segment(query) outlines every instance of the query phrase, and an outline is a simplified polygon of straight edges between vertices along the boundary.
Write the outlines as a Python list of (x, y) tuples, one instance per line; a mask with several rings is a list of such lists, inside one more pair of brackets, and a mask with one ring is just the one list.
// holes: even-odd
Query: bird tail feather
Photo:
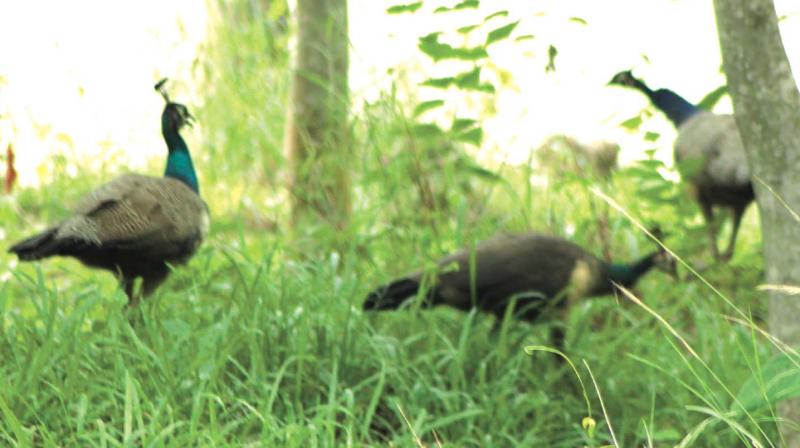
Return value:
[(34, 235), (19, 242), (10, 247), (8, 251), (17, 255), (20, 260), (27, 261), (37, 260), (51, 256), (56, 255), (59, 249), (59, 244), (55, 237), (58, 228), (54, 227), (41, 233)]
[(368, 294), (363, 304), (363, 310), (388, 310), (397, 308), (410, 297), (416, 294), (420, 286), (418, 281), (407, 278), (402, 278), (380, 287)]

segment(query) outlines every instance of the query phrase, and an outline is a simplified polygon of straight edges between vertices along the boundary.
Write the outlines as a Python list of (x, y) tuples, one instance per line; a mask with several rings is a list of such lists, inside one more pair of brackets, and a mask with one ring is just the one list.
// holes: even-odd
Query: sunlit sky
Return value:
[[(604, 85), (618, 70), (630, 68), (654, 87), (670, 87), (694, 102), (724, 82), (711, 0), (541, 0), (533, 1), (505, 0), (483, 1), (483, 10), (462, 15), (430, 14), (430, 5), (414, 15), (387, 16), (384, 9), (392, 3), (378, 0), (350, 0), (351, 58), (350, 82), (355, 104), (372, 99), (390, 84), (387, 68), (408, 68), (412, 82), (453, 73), (453, 67), (435, 66), (417, 50), (417, 38), (430, 32), (465, 25), (499, 9), (509, 9), (511, 18), (522, 20), (514, 35), (533, 34), (535, 39), (520, 43), (501, 43), (491, 47), (492, 62), (511, 73), (517, 88), (498, 92), (498, 114), (485, 124), (487, 140), (477, 155), (483, 159), (517, 162), (527, 160), (529, 152), (552, 134), (567, 134), (586, 142), (606, 140), (620, 142), (627, 158), (636, 157), (647, 148), (640, 137), (624, 131), (617, 124), (639, 112), (647, 102), (642, 95)], [(198, 101), (199, 89), (191, 75), (191, 67), (209, 30), (209, 14), (204, 0), (139, 0), (131, 3), (102, 0), (13, 0), (0, 3), (0, 148), (13, 140), (22, 184), (36, 184), (37, 168), (50, 154), (69, 151), (70, 144), (79, 155), (121, 154), (132, 167), (138, 167), (148, 158), (164, 154), (158, 119), (163, 102), (152, 90), (152, 84), (164, 75), (181, 81), (173, 89), (182, 102)], [(796, 71), (800, 65), (800, 1), (776, 0), (779, 15), (788, 16), (781, 23), (786, 50)], [(673, 132), (667, 120), (650, 120), (647, 129), (664, 135), (658, 145), (668, 154)], [(556, 73), (545, 74), (547, 45), (557, 46)], [(421, 99), (440, 97), (439, 93), (421, 89), (416, 94)], [(586, 20), (586, 25), (567, 20), (575, 15)], [(730, 111), (729, 101), (719, 105), (719, 111)]]

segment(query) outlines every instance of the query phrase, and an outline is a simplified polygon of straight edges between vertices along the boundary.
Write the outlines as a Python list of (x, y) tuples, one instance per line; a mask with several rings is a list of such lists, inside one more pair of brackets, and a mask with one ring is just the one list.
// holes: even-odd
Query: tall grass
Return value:
[[(377, 284), (431, 262), (446, 252), (497, 232), (534, 230), (566, 236), (600, 253), (595, 217), (586, 211), (609, 206), (589, 190), (600, 183), (573, 176), (554, 180), (548, 188), (531, 185), (531, 167), (492, 166), (503, 180), (493, 182), (435, 162), (435, 153), (409, 154), (403, 124), (406, 106), (387, 96), (354, 118), (354, 210), (345, 251), (298, 254), (285, 232), (287, 209), (281, 173), (285, 166), (280, 148), (287, 75), (284, 60), (256, 57), (266, 53), (266, 41), (252, 35), (257, 24), (240, 24), (237, 49), (222, 40), (209, 49), (209, 67), (217, 70), (199, 114), (201, 127), (190, 138), (214, 221), (210, 239), (188, 266), (177, 270), (165, 286), (133, 313), (123, 312), (124, 297), (109, 274), (93, 272), (68, 259), (17, 267), (9, 255), (2, 258), (8, 269), (0, 288), (0, 360), (0, 444), (14, 446), (420, 446), (553, 446), (780, 446), (770, 383), (773, 344), (732, 308), (738, 307), (746, 315), (763, 313), (758, 230), (752, 213), (744, 224), (736, 257), (729, 266), (712, 266), (694, 276), (683, 268), (679, 282), (661, 273), (650, 274), (633, 293), (652, 313), (623, 296), (584, 301), (568, 314), (566, 351), (586, 386), (585, 390), (571, 368), (549, 352), (526, 353), (524, 347), (546, 344), (549, 324), (533, 325), (507, 319), (495, 333), (491, 316), (440, 309), (363, 314), (359, 302)], [(698, 255), (695, 239), (683, 237), (699, 227), (697, 216), (677, 212), (692, 205), (680, 194), (675, 202), (653, 203), (626, 187), (638, 175), (636, 170), (623, 170), (601, 188), (634, 219), (607, 208), (614, 257), (628, 259), (649, 250), (653, 244), (633, 221), (660, 222), (669, 233), (664, 243), (692, 266), (709, 255)], [(63, 216), (76, 197), (115, 172), (53, 178), (39, 190), (24, 190), (0, 203), (7, 243)], [(439, 207), (425, 207), (417, 183), (425, 181), (444, 199)], [(436, 165), (415, 182), (409, 173), (420, 161)]]

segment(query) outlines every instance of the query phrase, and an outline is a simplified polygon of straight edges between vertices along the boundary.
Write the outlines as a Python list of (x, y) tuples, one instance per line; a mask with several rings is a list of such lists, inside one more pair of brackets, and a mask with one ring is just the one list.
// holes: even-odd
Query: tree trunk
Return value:
[[(800, 250), (795, 249), (800, 241), (800, 224), (793, 219), (787, 208), (800, 212), (800, 105), (800, 98), (780, 36), (773, 0), (714, 0), (725, 71), (736, 114), (736, 120), (745, 145), (755, 188), (761, 223), (767, 284), (800, 285)], [(800, 348), (800, 301), (777, 290), (769, 293), (769, 327), (772, 334), (792, 346)], [(787, 421), (780, 430), (788, 447), (800, 447), (800, 433), (790, 427), (800, 421), (800, 400), (789, 400), (779, 404), (779, 415)], [(775, 191), (770, 192), (765, 184)]]
[(347, 75), (348, 65), (347, 0), (298, 0), (297, 11), (298, 36), (294, 58), (291, 97), (286, 126), (285, 146), (291, 162), (292, 178), (289, 185), (292, 198), (292, 227), (322, 222), (337, 231), (346, 225), (350, 210), (350, 188), (348, 170), (350, 159), (348, 124), (349, 101)]

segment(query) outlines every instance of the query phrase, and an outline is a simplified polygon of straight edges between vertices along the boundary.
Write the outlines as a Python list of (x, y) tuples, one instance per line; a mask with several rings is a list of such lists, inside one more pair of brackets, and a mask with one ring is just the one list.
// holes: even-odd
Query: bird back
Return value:
[[(484, 305), (505, 307), (506, 300), (513, 296), (524, 292), (539, 295), (543, 298), (552, 298), (561, 293), (569, 293), (568, 288), (578, 295), (584, 295), (596, 290), (605, 282), (603, 276), (603, 262), (577, 245), (562, 239), (536, 234), (525, 234), (519, 235), (503, 234), (490, 239), (478, 245), (474, 250), (464, 250), (441, 260), (436, 289), (437, 297), (446, 304), (462, 309), (472, 308), (473, 291)], [(416, 273), (408, 278), (420, 279), (423, 273)], [(576, 273), (576, 266), (581, 271)]]
[(131, 250), (149, 249), (158, 252), (151, 255), (166, 256), (171, 252), (182, 252), (184, 248), (174, 246), (185, 241), (202, 240), (208, 229), (208, 210), (202, 199), (181, 181), (166, 177), (160, 178), (134, 174), (127, 174), (117, 178), (88, 194), (76, 205), (74, 217), (68, 219), (59, 227), (57, 239), (74, 239), (92, 242), (98, 245), (122, 247)]
[(675, 160), (682, 168), (682, 175), (696, 183), (732, 187), (747, 185), (750, 181), (750, 176), (744, 148), (734, 117), (730, 115), (720, 115), (707, 112), (700, 112), (687, 120), (678, 130), (678, 136), (675, 142)]

